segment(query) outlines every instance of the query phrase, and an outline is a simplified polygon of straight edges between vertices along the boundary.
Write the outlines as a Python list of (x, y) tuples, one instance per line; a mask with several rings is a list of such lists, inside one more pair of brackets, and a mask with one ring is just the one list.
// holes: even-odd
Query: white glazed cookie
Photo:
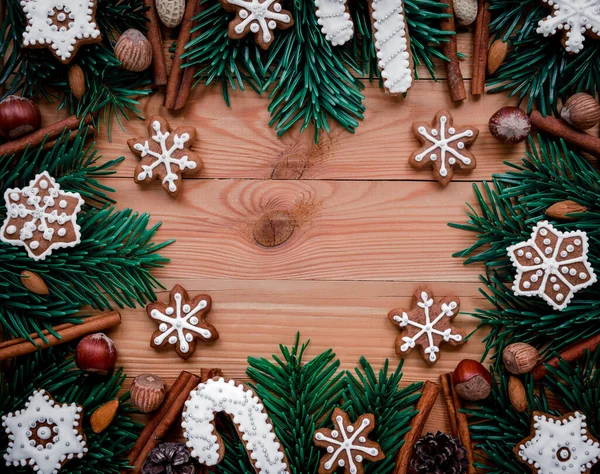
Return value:
[(236, 384), (233, 380), (227, 381), (219, 377), (200, 384), (191, 392), (184, 409), (182, 426), (187, 443), (192, 455), (203, 465), (214, 466), (222, 460), (225, 450), (221, 437), (217, 432), (214, 423), (216, 413), (222, 412), (230, 416), (248, 452), (250, 460), (258, 474), (289, 474), (286, 457), (262, 403), (253, 391), (242, 384)]
[(23, 409), (2, 417), (2, 424), (9, 438), (8, 448), (4, 457), (7, 466), (24, 466), (28, 463), (40, 474), (57, 474), (64, 464), (75, 457), (81, 458), (88, 450), (82, 428), (81, 419), (82, 407), (74, 403), (70, 404), (60, 404), (55, 402), (45, 390), (35, 390)]
[(25, 247), (29, 257), (35, 260), (43, 260), (55, 250), (59, 248), (72, 247), (80, 243), (80, 227), (77, 223), (77, 216), (84, 202), (79, 193), (75, 193), (62, 191), (54, 179), (45, 171), (30, 181), (29, 186), (22, 188), (11, 188), (7, 189), (4, 196), (7, 212), (7, 216), (0, 230), (0, 240), (12, 245)]
[(347, 0), (315, 0), (316, 11), (316, 15), (318, 19), (318, 24), (322, 27), (321, 31), (325, 36), (327, 40), (331, 42), (333, 46), (342, 45), (352, 38), (354, 25), (347, 8)]
[(379, 68), (383, 79), (386, 92), (397, 95), (405, 93), (412, 86), (412, 65), (408, 32), (404, 15), (403, 0), (371, 0), (370, 5), (373, 33)]
[(83, 44), (101, 42), (101, 34), (94, 17), (97, 5), (96, 0), (22, 0), (20, 4), (26, 16), (28, 24), (23, 35), (23, 46), (30, 48), (48, 48), (59, 60), (65, 64), (69, 63)]
[(587, 428), (586, 417), (581, 413), (577, 411), (561, 417), (554, 417), (548, 414), (535, 411), (533, 415), (533, 422), (531, 434), (515, 446), (514, 451), (520, 461), (529, 465), (534, 474), (574, 474), (589, 473), (594, 464), (598, 463), (600, 459), (600, 445), (597, 440), (593, 438)]

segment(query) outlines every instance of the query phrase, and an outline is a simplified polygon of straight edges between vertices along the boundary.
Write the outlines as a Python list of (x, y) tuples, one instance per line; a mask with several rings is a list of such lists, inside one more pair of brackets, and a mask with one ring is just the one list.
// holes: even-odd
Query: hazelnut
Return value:
[(561, 118), (574, 127), (582, 130), (586, 130), (595, 126), (600, 120), (600, 106), (594, 97), (586, 93), (579, 93), (572, 96), (566, 101), (561, 110)]
[(497, 112), (493, 114), (489, 121), (489, 129), (492, 135), (498, 140), (507, 144), (515, 144), (525, 140), (531, 130), (531, 122), (529, 117), (521, 108), (510, 106), (500, 108)]
[(519, 342), (508, 345), (502, 352), (502, 358), (505, 366), (508, 371), (513, 374), (522, 374), (530, 372), (538, 363), (540, 359), (539, 352), (532, 346), (526, 343)]
[(492, 378), (490, 373), (482, 364), (475, 360), (465, 359), (458, 364), (453, 374), (453, 384), (458, 395), (462, 398), (469, 401), (478, 401), (487, 398), (491, 392)]
[(165, 388), (163, 380), (159, 377), (151, 374), (141, 374), (133, 381), (130, 388), (131, 398), (133, 403), (137, 409), (144, 413), (149, 413), (159, 408), (163, 401), (165, 396)]
[(117, 350), (112, 340), (102, 333), (96, 333), (84, 337), (79, 343), (76, 349), (75, 357), (75, 361), (77, 365), (82, 371), (104, 375), (111, 373), (115, 368), (117, 356)]
[(152, 46), (146, 37), (142, 33), (135, 29), (128, 29), (120, 37), (115, 46), (114, 53), (116, 58), (120, 61), (123, 68), (129, 71), (136, 72), (140, 72), (146, 69), (151, 65), (153, 57)]

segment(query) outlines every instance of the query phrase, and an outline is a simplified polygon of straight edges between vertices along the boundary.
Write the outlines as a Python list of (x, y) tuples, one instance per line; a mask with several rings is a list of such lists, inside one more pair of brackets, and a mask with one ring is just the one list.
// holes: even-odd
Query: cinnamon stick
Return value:
[(184, 61), (182, 57), (185, 51), (185, 45), (189, 42), (193, 21), (199, 0), (188, 0), (183, 18), (181, 24), (175, 52), (167, 85), (165, 101), (164, 105), (168, 109), (173, 109), (180, 89), (181, 77), (183, 72), (181, 67)]
[(420, 436), (426, 422), (440, 391), (440, 387), (436, 384), (427, 380), (423, 386), (423, 390), (416, 407), (418, 414), (413, 417), (410, 423), (411, 428), (405, 437), (404, 442), (397, 456), (395, 467), (393, 474), (407, 474), (409, 462), (412, 456), (414, 445), (417, 440)]
[(448, 7), (446, 11), (451, 17), (441, 19), (440, 25), (442, 30), (455, 33), (448, 37), (448, 42), (442, 43), (442, 53), (450, 60), (444, 63), (451, 100), (455, 102), (466, 100), (467, 95), (457, 53), (457, 43), (453, 4), (453, 0), (439, 0)]
[(458, 424), (457, 415), (455, 410), (453, 398), (452, 393), (452, 386), (451, 374), (442, 374), (439, 378), (442, 391), (449, 418), (451, 429), (452, 436), (457, 437), (458, 435)]
[(163, 439), (173, 424), (180, 418), (185, 402), (189, 397), (190, 392), (199, 384), (201, 379), (196, 375), (189, 372), (183, 371), (168, 392), (162, 405), (158, 412), (152, 417), (142, 432), (133, 447), (128, 457), (129, 463), (134, 468), (130, 472), (133, 474), (140, 474), (143, 463), (152, 449), (154, 449)]
[(102, 331), (120, 324), (121, 320), (121, 316), (118, 310), (106, 313), (100, 314), (85, 319), (83, 323), (79, 324), (62, 324), (52, 329), (60, 335), (58, 338), (47, 330), (43, 331), (46, 341), (37, 334), (29, 334), (35, 343), (23, 338), (14, 339), (0, 343), (0, 361), (2, 361), (35, 352), (39, 347), (43, 349), (65, 343), (79, 338), (85, 335)]
[(142, 0), (146, 9), (146, 18), (149, 20), (148, 25), (147, 37), (152, 46), (153, 60), (153, 69), (154, 81), (157, 86), (159, 86), (167, 84), (167, 72), (163, 50), (162, 37), (159, 22), (156, 11), (154, 0)]
[(533, 369), (532, 374), (535, 381), (541, 380), (548, 374), (547, 366), (558, 367), (560, 360), (563, 359), (568, 362), (573, 362), (581, 358), (587, 350), (591, 352), (595, 351), (600, 344), (600, 333), (598, 335), (588, 338), (568, 348), (559, 354), (559, 357), (554, 357), (545, 362), (539, 364)]
[(449, 379), (455, 414), (456, 412), (458, 435), (460, 440), (467, 452), (467, 456), (469, 464), (467, 470), (467, 474), (478, 474), (474, 466), (474, 457), (470, 434), (466, 415), (460, 411), (462, 407), (461, 400), (454, 388), (454, 384), (452, 380), (452, 374), (447, 374)]
[(489, 10), (489, 3), (485, 0), (478, 0), (478, 12), (476, 20), (474, 36), (474, 44), (473, 59), (471, 93), (474, 95), (482, 95), (485, 91), (485, 85), (487, 61), (489, 44), (489, 27), (491, 19), (491, 14)]
[(82, 119), (74, 115), (29, 134), (15, 140), (10, 141), (0, 146), (0, 157), (14, 155), (23, 152), (28, 146), (35, 147), (40, 145), (45, 140), (55, 140), (62, 134), (65, 129), (73, 131), (84, 125), (91, 125), (93, 121), (92, 116), (88, 114)]
[(530, 116), (532, 124), (539, 130), (563, 139), (567, 142), (576, 146), (582, 150), (600, 158), (600, 138), (596, 137), (585, 132), (579, 131), (570, 126), (562, 120), (549, 116), (543, 117), (539, 111), (533, 111)]

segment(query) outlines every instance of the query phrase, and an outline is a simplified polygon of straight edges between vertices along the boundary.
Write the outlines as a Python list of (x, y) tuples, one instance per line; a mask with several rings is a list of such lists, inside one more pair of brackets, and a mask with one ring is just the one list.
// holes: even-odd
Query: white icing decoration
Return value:
[[(7, 189), (4, 196), (7, 209), (7, 216), (0, 230), (0, 240), (13, 245), (25, 247), (30, 258), (37, 260), (42, 260), (54, 250), (59, 248), (72, 247), (81, 242), (80, 227), (77, 223), (77, 215), (80, 211), (84, 201), (79, 193), (75, 193), (62, 191), (54, 179), (46, 172), (36, 175), (27, 187), (21, 188)], [(69, 223), (74, 232), (72, 240), (53, 242), (54, 229), (47, 225), (57, 223), (60, 227), (57, 234), (62, 237), (68, 232), (63, 226)], [(58, 210), (56, 204), (59, 196), (65, 200), (76, 200), (76, 206), (70, 214)], [(32, 252), (39, 248), (42, 240), (51, 241), (50, 245), (40, 254)], [(23, 224), (20, 230), (11, 222), (12, 218), (17, 219), (32, 218)], [(35, 185), (46, 180), (46, 189), (40, 189)], [(48, 194), (42, 199), (40, 195), (44, 193)], [(20, 198), (26, 201), (18, 204)], [(18, 232), (18, 236), (10, 237)], [(35, 235), (34, 232), (42, 233)]]
[[(439, 172), (441, 176), (445, 177), (449, 173), (446, 164), (446, 158), (448, 154), (452, 155), (466, 165), (470, 165), (472, 160), (450, 146), (449, 144), (466, 137), (468, 138), (473, 137), (475, 131), (468, 129), (457, 135), (452, 134), (448, 131), (448, 136), (446, 136), (446, 126), (449, 118), (443, 115), (440, 118), (440, 129), (439, 134), (429, 134), (425, 127), (419, 127), (417, 131), (419, 134), (432, 144), (432, 145), (421, 153), (415, 156), (415, 160), (419, 162), (426, 158), (435, 161), (439, 158), (441, 159)], [(532, 258), (528, 254), (527, 258)]]
[(169, 184), (169, 191), (174, 193), (177, 189), (176, 182), (178, 178), (177, 174), (172, 172), (171, 165), (177, 165), (182, 172), (186, 169), (195, 169), (198, 165), (193, 161), (189, 161), (187, 155), (180, 158), (175, 158), (172, 156), (175, 151), (184, 149), (185, 145), (190, 138), (189, 134), (184, 133), (180, 136), (175, 134), (173, 138), (173, 144), (169, 150), (165, 145), (171, 132), (161, 130), (160, 122), (156, 120), (152, 123), (152, 127), (157, 135), (152, 135), (152, 139), (161, 146), (161, 152), (157, 153), (150, 149), (147, 139), (144, 144), (138, 143), (134, 143), (134, 149), (140, 152), (142, 158), (149, 155), (157, 160), (150, 165), (142, 165), (142, 170), (138, 175), (138, 180), (142, 181), (153, 176), (153, 170), (163, 164), (166, 170), (166, 174), (162, 182)]
[(532, 439), (519, 446), (519, 457), (533, 467), (535, 472), (539, 474), (579, 474), (583, 472), (588, 472), (600, 459), (600, 450), (599, 443), (588, 438), (586, 426), (586, 417), (581, 412), (576, 412), (565, 420), (557, 419), (549, 415), (533, 415), (535, 435)]
[(397, 322), (401, 328), (410, 325), (421, 329), (413, 338), (406, 336), (401, 339), (406, 343), (399, 348), (403, 353), (415, 347), (416, 341), (422, 337), (427, 337), (429, 345), (424, 349), (424, 353), (429, 355), (429, 358), (432, 363), (436, 362), (439, 349), (434, 343), (432, 336), (434, 334), (442, 336), (445, 342), (452, 340), (459, 342), (463, 339), (460, 334), (452, 334), (452, 329), (450, 328), (443, 332), (435, 329), (436, 324), (445, 317), (453, 317), (458, 304), (453, 301), (448, 304), (444, 303), (441, 308), (441, 313), (434, 316), (433, 322), (431, 319), (430, 310), (434, 302), (424, 290), (421, 294), (421, 301), (417, 302), (417, 306), (423, 309), (425, 317), (425, 324), (423, 325), (410, 319), (407, 313), (403, 312), (402, 316), (394, 315), (393, 320)]
[(378, 64), (384, 83), (384, 87), (392, 94), (405, 93), (412, 84), (412, 73), (410, 63), (410, 52), (407, 39), (407, 35), (402, 0), (372, 0), (372, 9), (375, 45), (377, 52)]
[[(47, 45), (51, 51), (56, 57), (64, 62), (68, 62), (72, 57), (75, 46), (78, 41), (90, 39), (99, 39), (101, 34), (91, 15), (95, 7), (95, 0), (54, 0), (24, 0), (20, 3), (26, 16), (28, 23), (23, 34), (23, 46)], [(65, 11), (69, 13), (69, 21), (67, 25), (59, 28), (52, 20), (56, 15), (56, 20), (60, 21), (59, 16), (64, 15)]]
[(347, 0), (315, 0), (316, 11), (316, 15), (318, 19), (318, 24), (322, 26), (321, 30), (325, 37), (329, 41), (335, 46), (342, 45), (352, 38), (354, 25), (346, 6)]
[(566, 34), (566, 41), (564, 45), (567, 52), (574, 53), (579, 53), (584, 47), (585, 32), (589, 30), (596, 36), (600, 31), (600, 0), (542, 0), (553, 8), (553, 13), (538, 23), (537, 33), (542, 34), (546, 37), (553, 35), (559, 30)]
[[(258, 0), (227, 0), (227, 3), (237, 6), (244, 9), (240, 11), (240, 16), (244, 21), (235, 26), (235, 30), (237, 34), (241, 34), (250, 23), (250, 29), (254, 34), (262, 29), (262, 39), (265, 44), (270, 43), (272, 37), (266, 20), (275, 20), (284, 23), (291, 23), (291, 18), (289, 15), (280, 13), (281, 7), (277, 2), (274, 6), (274, 11), (269, 10), (270, 5), (276, 0), (265, 0), (263, 3)], [(247, 12), (243, 17), (241, 14), (245, 9)]]
[[(9, 438), (8, 448), (4, 457), (7, 466), (25, 466), (28, 460), (33, 469), (40, 474), (57, 474), (65, 461), (76, 457), (81, 458), (88, 450), (86, 443), (78, 428), (81, 420), (82, 408), (74, 403), (70, 404), (63, 404), (55, 403), (44, 390), (34, 391), (25, 405), (25, 409), (14, 412), (2, 417), (2, 424)], [(48, 440), (52, 435), (49, 425), (56, 434), (50, 443), (38, 443), (32, 438), (35, 433), (42, 440)]]
[(214, 426), (215, 413), (224, 412), (230, 415), (239, 432), (258, 474), (289, 474), (288, 466), (284, 461), (284, 453), (259, 399), (252, 390), (246, 389), (242, 384), (236, 385), (233, 379), (227, 382), (222, 378), (216, 380), (211, 379), (201, 384), (190, 393), (190, 397), (185, 403), (182, 426), (187, 447), (192, 449), (191, 455), (207, 466), (214, 466), (220, 462), (219, 450), (223, 443)]
[[(179, 348), (181, 352), (186, 353), (190, 350), (189, 342), (194, 338), (187, 339), (186, 335), (186, 331), (194, 332), (207, 339), (212, 338), (212, 333), (207, 329), (195, 325), (188, 319), (193, 318), (198, 324), (198, 319), (193, 316), (207, 307), (207, 300), (201, 300), (193, 309), (186, 305), (182, 306), (182, 294), (177, 291), (174, 296), (176, 306), (173, 317), (154, 309), (150, 312), (150, 317), (155, 320), (160, 321), (159, 329), (164, 333), (154, 339), (155, 345), (160, 345), (168, 338), (168, 342), (173, 345), (179, 341)], [(178, 334), (170, 336), (174, 331)], [(165, 313), (170, 313), (166, 310)]]
[[(528, 296), (537, 296), (542, 298), (557, 311), (562, 311), (569, 303), (576, 292), (593, 284), (597, 280), (593, 269), (587, 259), (588, 245), (587, 235), (584, 231), (563, 232), (556, 230), (548, 221), (540, 221), (533, 227), (530, 239), (508, 247), (507, 252), (517, 272), (512, 289), (515, 295)], [(564, 239), (574, 237), (580, 240), (581, 250), (581, 256), (565, 260), (557, 261), (560, 249)], [(533, 248), (539, 255), (542, 263), (522, 265), (518, 260), (519, 252), (525, 247)], [(543, 275), (543, 279), (538, 289), (530, 290), (523, 284), (526, 291), (521, 290), (521, 283), (524, 279), (524, 273), (533, 271), (534, 269), (539, 276)], [(564, 276), (568, 274), (572, 276), (577, 275), (577, 270), (570, 271), (567, 265), (582, 264), (589, 274), (589, 279), (578, 284), (573, 284)], [(536, 243), (537, 234), (544, 236), (549, 232), (553, 233), (556, 238), (554, 246), (548, 254), (542, 251)], [(553, 283), (560, 280), (567, 294), (561, 294), (561, 298), (553, 299), (546, 293), (546, 289), (552, 289), (548, 282)], [(538, 282), (538, 277), (534, 275), (528, 278), (534, 283)]]

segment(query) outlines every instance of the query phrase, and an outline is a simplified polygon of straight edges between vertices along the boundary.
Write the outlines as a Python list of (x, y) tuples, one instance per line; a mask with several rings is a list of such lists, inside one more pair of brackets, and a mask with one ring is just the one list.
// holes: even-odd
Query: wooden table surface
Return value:
[[(474, 202), (473, 185), (490, 179), (492, 174), (506, 169), (503, 160), (520, 161), (525, 147), (506, 147), (491, 137), (487, 125), (490, 115), (502, 106), (515, 103), (502, 94), (471, 98), (459, 105), (451, 103), (445, 80), (434, 81), (421, 69), (421, 79), (410, 89), (407, 99), (387, 96), (376, 85), (365, 82), (366, 116), (354, 135), (334, 125), (331, 133), (322, 135), (319, 145), (313, 145), (312, 129), (300, 134), (296, 130), (279, 139), (268, 125), (267, 99), (251, 91), (232, 93), (232, 108), (226, 106), (217, 87), (197, 87), (183, 113), (171, 114), (162, 107), (162, 91), (141, 103), (144, 116), (161, 115), (169, 118), (171, 125), (194, 124), (200, 135), (195, 147), (204, 162), (204, 170), (196, 179), (185, 179), (183, 192), (177, 200), (170, 198), (157, 181), (144, 188), (135, 184), (132, 177), (137, 158), (128, 150), (126, 139), (145, 135), (146, 123), (140, 120), (125, 122), (125, 133), (115, 123), (110, 143), (103, 128), (97, 142), (104, 159), (126, 156), (116, 175), (103, 182), (116, 189), (117, 207), (151, 213), (151, 223), (163, 222), (157, 240), (177, 239), (162, 252), (172, 262), (154, 274), (169, 289), (178, 282), (192, 292), (208, 292), (214, 301), (208, 320), (219, 329), (220, 339), (213, 344), (198, 344), (195, 354), (188, 362), (179, 358), (172, 349), (158, 352), (148, 345), (155, 326), (142, 308), (123, 310), (123, 323), (109, 334), (118, 345), (119, 361), (130, 377), (148, 371), (172, 382), (182, 369), (197, 371), (202, 367), (220, 367), (226, 377), (244, 380), (247, 356), (268, 356), (279, 351), (278, 344), (292, 345), (298, 331), (302, 340), (311, 339), (310, 356), (332, 347), (346, 369), (354, 367), (362, 354), (378, 369), (387, 357), (394, 366), (400, 359), (394, 352), (394, 341), (399, 332), (386, 317), (391, 309), (410, 305), (414, 289), (427, 282), (438, 296), (454, 295), (461, 298), (461, 314), (454, 322), (470, 332), (478, 322), (466, 314), (485, 303), (478, 291), (479, 265), (466, 266), (451, 254), (471, 244), (474, 236), (448, 227), (447, 222), (465, 222), (466, 202)], [(431, 172), (412, 170), (407, 158), (420, 144), (411, 132), (412, 121), (430, 121), (443, 106), (451, 109), (457, 125), (470, 124), (480, 128), (480, 135), (472, 150), (479, 166), (472, 174), (458, 175), (445, 189), (432, 180)], [(483, 332), (478, 332), (459, 350), (442, 349), (441, 360), (430, 368), (415, 350), (405, 359), (403, 383), (433, 379), (450, 370), (463, 358), (481, 358)], [(266, 212), (274, 210), (288, 211), (298, 225), (284, 244), (273, 248), (262, 247), (253, 239), (253, 226)], [(426, 429), (450, 429), (440, 397)], [(459, 50), (470, 56), (470, 34), (459, 35)], [(44, 117), (48, 122), (58, 115), (53, 106), (44, 106)], [(463, 61), (464, 77), (471, 76), (471, 62)], [(168, 299), (168, 290), (159, 293), (160, 300)], [(437, 70), (443, 79), (443, 67)]]

